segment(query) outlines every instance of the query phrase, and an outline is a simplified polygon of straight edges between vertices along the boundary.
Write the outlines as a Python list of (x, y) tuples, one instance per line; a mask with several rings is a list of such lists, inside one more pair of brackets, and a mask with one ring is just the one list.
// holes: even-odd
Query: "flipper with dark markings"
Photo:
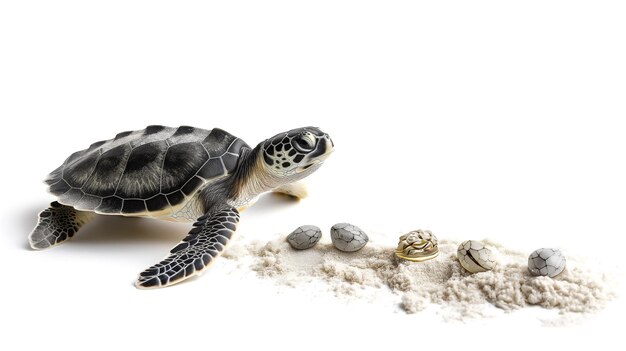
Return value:
[(72, 207), (63, 205), (55, 201), (50, 204), (50, 207), (42, 211), (39, 215), (38, 223), (29, 236), (29, 241), (31, 248), (38, 250), (45, 249), (59, 244), (73, 237), (78, 230), (96, 215), (92, 212), (78, 211)]
[(194, 227), (184, 239), (170, 251), (170, 255), (160, 262), (147, 269), (141, 273), (135, 284), (137, 288), (153, 288), (164, 287), (178, 283), (200, 273), (220, 254), (236, 229), (239, 219), (239, 213), (235, 208), (227, 207), (202, 216), (194, 223)]

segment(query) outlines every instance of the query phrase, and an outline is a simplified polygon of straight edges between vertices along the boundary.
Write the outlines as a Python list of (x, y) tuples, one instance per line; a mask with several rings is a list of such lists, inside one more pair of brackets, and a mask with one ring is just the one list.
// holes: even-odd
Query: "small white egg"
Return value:
[(545, 248), (536, 249), (529, 257), (528, 262), (528, 268), (531, 274), (535, 276), (543, 276), (554, 277), (560, 274), (565, 269), (566, 260), (559, 249)]
[(311, 225), (305, 225), (297, 228), (290, 234), (287, 236), (287, 240), (292, 247), (299, 250), (309, 249), (317, 244), (321, 237), (322, 233), (319, 227)]
[(331, 227), (331, 240), (335, 247), (340, 250), (346, 252), (352, 252), (360, 250), (361, 248), (365, 246), (369, 239), (366, 233), (356, 226), (348, 223), (338, 223)]
[(473, 273), (484, 272), (493, 269), (496, 263), (494, 259), (491, 251), (480, 242), (472, 240), (468, 240), (460, 244), (457, 251), (457, 257), (462, 267), (466, 269), (468, 272)]

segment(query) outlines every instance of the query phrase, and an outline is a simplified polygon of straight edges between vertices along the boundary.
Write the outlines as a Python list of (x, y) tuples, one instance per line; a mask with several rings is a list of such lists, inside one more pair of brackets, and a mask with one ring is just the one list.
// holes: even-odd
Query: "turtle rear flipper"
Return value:
[(239, 213), (235, 208), (226, 207), (201, 217), (194, 223), (194, 227), (184, 239), (170, 251), (170, 255), (160, 262), (147, 269), (140, 274), (135, 284), (136, 288), (154, 288), (163, 287), (178, 283), (200, 273), (221, 253), (235, 231), (239, 220)]
[(38, 224), (34, 229), (29, 236), (29, 241), (31, 248), (38, 250), (48, 248), (59, 244), (73, 237), (76, 232), (88, 221), (96, 215), (91, 212), (78, 211), (72, 207), (63, 205), (55, 201), (51, 203), (49, 208), (42, 211), (39, 215), (39, 220)]

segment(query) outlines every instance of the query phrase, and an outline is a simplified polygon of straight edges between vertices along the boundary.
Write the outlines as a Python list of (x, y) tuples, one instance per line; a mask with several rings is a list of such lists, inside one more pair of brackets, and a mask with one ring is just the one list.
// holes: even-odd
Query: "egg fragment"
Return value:
[(490, 250), (484, 246), (480, 241), (468, 240), (460, 244), (457, 251), (457, 257), (462, 267), (466, 269), (468, 272), (473, 273), (484, 272), (493, 269), (496, 263)]
[(528, 268), (531, 274), (535, 276), (543, 276), (554, 277), (560, 274), (565, 269), (566, 260), (559, 249), (545, 248), (536, 249), (529, 257), (528, 262)]
[(369, 239), (366, 233), (356, 226), (348, 223), (338, 223), (331, 227), (331, 239), (334, 246), (341, 251), (348, 252), (352, 252), (360, 250), (361, 248), (365, 246)]
[(322, 233), (319, 227), (311, 225), (305, 225), (297, 228), (290, 234), (287, 236), (287, 240), (291, 246), (295, 249), (301, 250), (308, 249), (316, 245), (320, 239), (322, 235)]
[(398, 244), (395, 252), (396, 256), (407, 260), (419, 262), (429, 260), (437, 257), (439, 253), (438, 248), (438, 241), (435, 235), (433, 235), (431, 231), (419, 229), (400, 236)]

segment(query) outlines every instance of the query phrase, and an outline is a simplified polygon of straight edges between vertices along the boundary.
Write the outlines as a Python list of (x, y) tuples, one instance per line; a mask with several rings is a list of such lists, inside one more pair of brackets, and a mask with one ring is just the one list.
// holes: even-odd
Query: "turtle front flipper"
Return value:
[(147, 269), (140, 274), (135, 284), (137, 288), (153, 288), (164, 287), (178, 283), (200, 273), (220, 254), (236, 229), (239, 219), (239, 213), (235, 208), (227, 207), (207, 214), (201, 217), (194, 223), (194, 227), (184, 239), (170, 251), (170, 255), (160, 262)]
[(79, 211), (70, 206), (62, 205), (56, 201), (51, 203), (49, 208), (42, 211), (39, 215), (39, 222), (29, 236), (29, 242), (31, 247), (38, 250), (48, 248), (59, 244), (73, 237), (76, 232), (87, 222), (96, 215), (91, 212)]

